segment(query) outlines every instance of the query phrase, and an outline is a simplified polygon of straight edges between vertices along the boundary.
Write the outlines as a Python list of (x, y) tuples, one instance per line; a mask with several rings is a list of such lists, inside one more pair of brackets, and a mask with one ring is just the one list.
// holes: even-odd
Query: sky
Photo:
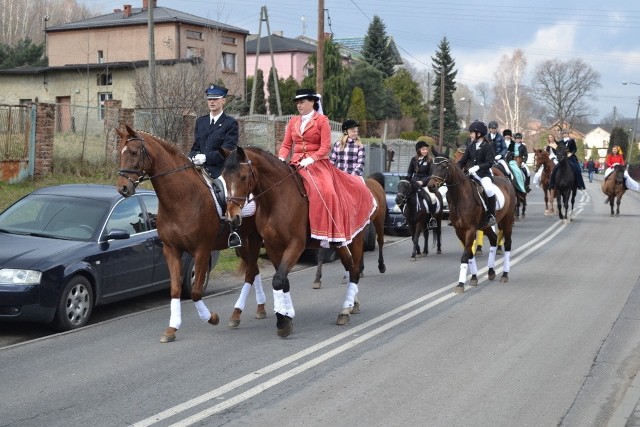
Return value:
[[(538, 62), (555, 58), (563, 60), (579, 58), (601, 74), (602, 87), (596, 90), (597, 100), (592, 101), (597, 112), (592, 121), (596, 122), (616, 110), (618, 117), (635, 119), (640, 98), (640, 3), (636, 0), (497, 0), (487, 1), (463, 0), (459, 2), (421, 0), (324, 0), (325, 18), (325, 31), (333, 34), (335, 38), (364, 37), (374, 16), (379, 16), (385, 25), (387, 35), (392, 36), (403, 58), (419, 70), (431, 70), (432, 58), (444, 36), (448, 39), (457, 70), (457, 82), (472, 88), (481, 81), (493, 86), (494, 74), (503, 55), (511, 57), (516, 49), (522, 49), (527, 60), (527, 83)], [(270, 32), (283, 31), (285, 37), (294, 38), (301, 35), (318, 38), (318, 3), (311, 1), (277, 0), (157, 0), (159, 5), (245, 29), (253, 34), (267, 35), (267, 23), (261, 20), (261, 7), (266, 6)], [(108, 14), (125, 3), (140, 8), (143, 0), (78, 0), (93, 10)]]

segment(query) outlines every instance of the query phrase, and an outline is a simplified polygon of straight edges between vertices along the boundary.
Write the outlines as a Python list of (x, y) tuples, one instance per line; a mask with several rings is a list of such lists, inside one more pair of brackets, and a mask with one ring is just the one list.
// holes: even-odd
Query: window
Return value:
[(235, 45), (236, 43), (236, 39), (233, 37), (226, 36), (222, 36), (221, 39), (222, 43), (224, 44)]
[(105, 116), (105, 101), (113, 99), (113, 96), (111, 92), (99, 92), (98, 95), (99, 120), (103, 120)]
[(312, 77), (314, 73), (314, 68), (308, 67), (307, 66), (304, 70), (304, 73), (306, 77)]
[(107, 223), (106, 227), (108, 232), (114, 229), (119, 229), (124, 230), (131, 235), (133, 235), (147, 230), (147, 225), (145, 221), (143, 221), (143, 214), (138, 199), (134, 197), (123, 199), (114, 209)]
[(97, 54), (98, 63), (103, 63), (105, 62), (104, 55), (103, 51), (98, 49)]
[(188, 47), (187, 48), (187, 58), (203, 58), (204, 56), (204, 48)]
[(222, 71), (229, 72), (236, 72), (236, 54), (232, 53), (224, 52), (222, 54), (221, 61), (221, 65)]
[(201, 32), (190, 30), (186, 30), (186, 36), (188, 39), (203, 40), (203, 33)]
[(112, 74), (108, 73), (102, 73), (98, 75), (97, 81), (97, 85), (100, 86), (112, 85)]

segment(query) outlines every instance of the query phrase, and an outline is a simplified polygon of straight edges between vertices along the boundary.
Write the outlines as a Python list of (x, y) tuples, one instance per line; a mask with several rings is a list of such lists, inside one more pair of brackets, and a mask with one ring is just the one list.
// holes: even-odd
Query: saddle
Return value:
[(204, 167), (197, 165), (199, 166), (195, 166), (196, 169), (201, 175), (212, 192), (214, 198), (221, 210), (221, 216), (226, 214), (226, 197), (225, 186), (220, 178), (212, 178), (208, 172)]

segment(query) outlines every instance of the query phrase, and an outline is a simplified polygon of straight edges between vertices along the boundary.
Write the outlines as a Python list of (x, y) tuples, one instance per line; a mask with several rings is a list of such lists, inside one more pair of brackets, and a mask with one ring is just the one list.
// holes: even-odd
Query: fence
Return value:
[(0, 105), (0, 160), (26, 160), (28, 157), (30, 121), (30, 113), (31, 107), (24, 105)]

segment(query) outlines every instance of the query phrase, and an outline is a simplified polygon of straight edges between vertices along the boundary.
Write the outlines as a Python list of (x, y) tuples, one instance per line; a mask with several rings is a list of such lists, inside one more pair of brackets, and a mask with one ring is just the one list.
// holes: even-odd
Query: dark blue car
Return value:
[[(31, 321), (49, 323), (57, 330), (67, 330), (85, 326), (89, 320), (93, 307), (169, 287), (169, 273), (157, 232), (155, 219), (158, 211), (158, 199), (153, 191), (139, 189), (134, 196), (124, 199), (112, 186), (79, 184), (48, 187), (34, 191), (16, 202), (0, 214), (0, 321)], [(193, 268), (192, 258), (186, 254), (183, 259), (183, 289), (185, 296), (190, 292)]]

